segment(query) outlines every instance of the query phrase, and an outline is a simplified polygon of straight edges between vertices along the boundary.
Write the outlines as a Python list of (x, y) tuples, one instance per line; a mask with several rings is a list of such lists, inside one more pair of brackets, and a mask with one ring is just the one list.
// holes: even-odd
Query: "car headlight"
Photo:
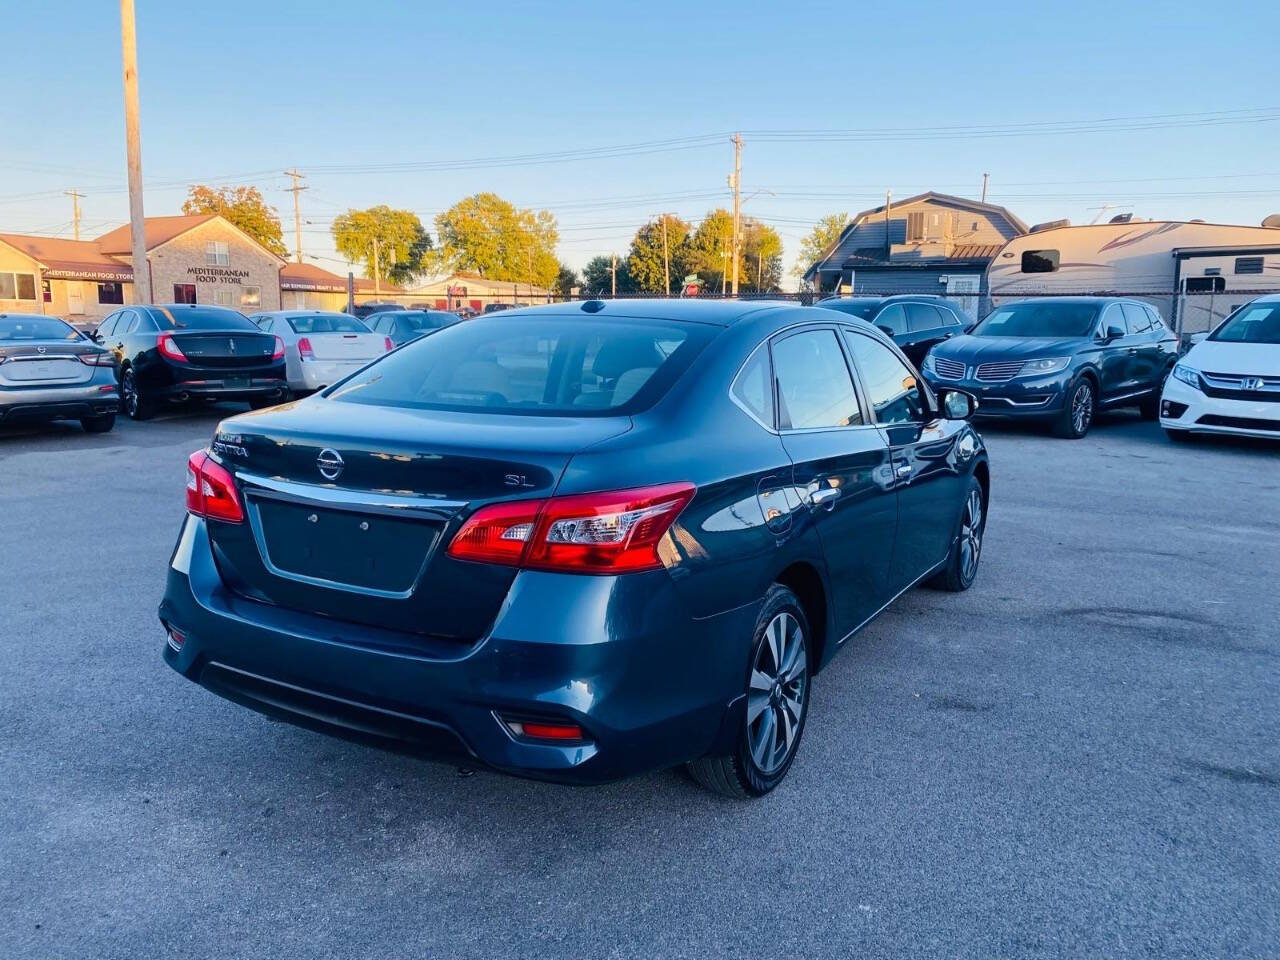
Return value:
[(1198, 371), (1194, 368), (1182, 363), (1178, 363), (1173, 367), (1172, 376), (1177, 379), (1196, 389), (1200, 387)]
[(1066, 368), (1070, 361), (1070, 357), (1049, 358), (1035, 359), (1025, 362), (1019, 372), (1019, 376), (1029, 376), (1040, 375), (1057, 372)]

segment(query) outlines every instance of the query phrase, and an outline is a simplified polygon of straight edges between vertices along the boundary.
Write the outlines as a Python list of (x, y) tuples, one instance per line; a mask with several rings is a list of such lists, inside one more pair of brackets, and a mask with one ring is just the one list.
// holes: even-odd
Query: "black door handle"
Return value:
[(1131, 355), (1136, 355), (1138, 351), (1136, 347), (1130, 347), (1127, 352)]

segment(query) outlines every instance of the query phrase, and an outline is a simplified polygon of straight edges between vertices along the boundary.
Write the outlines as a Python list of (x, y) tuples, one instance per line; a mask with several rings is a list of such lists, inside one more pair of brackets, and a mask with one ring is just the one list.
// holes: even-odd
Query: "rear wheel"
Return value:
[(750, 673), (746, 683), (746, 709), (733, 752), (728, 757), (706, 757), (688, 764), (692, 778), (709, 790), (738, 799), (762, 796), (776, 787), (786, 776), (798, 748), (807, 715), (810, 673), (809, 625), (794, 593), (778, 583), (771, 586), (754, 630)]
[(112, 413), (81, 418), (80, 422), (86, 433), (103, 433), (108, 432), (113, 429), (116, 419), (116, 415)]
[(1083, 377), (1073, 383), (1068, 392), (1064, 407), (1054, 424), (1053, 430), (1056, 436), (1069, 439), (1080, 439), (1086, 435), (1092, 423), (1096, 407), (1096, 392), (1091, 380)]
[(143, 395), (134, 372), (131, 367), (124, 370), (121, 382), (121, 401), (125, 411), (131, 419), (140, 421), (150, 419), (155, 413), (154, 402)]
[(954, 592), (967, 590), (975, 579), (981, 555), (986, 519), (984, 499), (981, 485), (976, 477), (971, 477), (960, 519), (951, 550), (945, 568), (929, 582), (929, 586)]

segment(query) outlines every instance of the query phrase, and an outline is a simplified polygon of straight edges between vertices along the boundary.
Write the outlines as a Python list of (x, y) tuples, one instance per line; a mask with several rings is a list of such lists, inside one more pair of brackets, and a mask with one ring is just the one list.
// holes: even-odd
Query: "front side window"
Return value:
[(1127, 332), (1127, 327), (1119, 304), (1110, 304), (1103, 312), (1100, 325), (1103, 334), (1109, 337), (1116, 336), (1125, 336)]
[(931, 305), (915, 303), (906, 304), (909, 331), (913, 333), (936, 329), (943, 324), (939, 311)]
[(211, 241), (206, 244), (206, 265), (211, 266), (227, 266), (229, 263), (229, 251), (228, 244), (224, 242)]
[(1023, 252), (1021, 260), (1021, 272), (1026, 273), (1042, 273), (1055, 272), (1059, 269), (1060, 259), (1060, 254), (1058, 250), (1029, 250)]
[(875, 324), (888, 332), (893, 336), (897, 336), (907, 333), (907, 325), (906, 314), (902, 305), (894, 304), (887, 307), (875, 317)]
[(552, 315), (514, 319), (488, 318), (446, 327), (388, 355), (345, 382), (330, 398), (342, 402), (410, 408), (552, 416), (595, 416), (631, 413), (651, 405), (670, 387), (717, 331), (710, 327), (659, 320), (625, 320)]
[(733, 396), (754, 416), (765, 426), (772, 428), (774, 421), (773, 386), (769, 358), (768, 347), (761, 347), (756, 350), (735, 379), (732, 390)]
[(846, 329), (845, 337), (859, 372), (864, 392), (875, 413), (877, 422), (884, 424), (922, 422), (925, 418), (925, 401), (915, 374), (887, 347), (871, 338)]
[(97, 283), (98, 293), (98, 304), (123, 304), (124, 300), (123, 295), (123, 287), (122, 283), (116, 282)]
[(779, 426), (785, 429), (808, 429), (852, 426), (864, 423), (848, 368), (834, 330), (811, 330), (792, 335), (773, 343), (772, 356), (777, 388)]
[(1256, 344), (1280, 344), (1280, 303), (1274, 302), (1252, 304), (1241, 308), (1220, 326), (1208, 339), (1215, 341)]
[(1098, 307), (1092, 303), (1031, 300), (999, 307), (974, 328), (972, 336), (1029, 337), (1086, 337), (1093, 331), (1098, 315)]
[(74, 341), (82, 338), (76, 330), (58, 318), (35, 315), (0, 315), (0, 343), (8, 343), (26, 341), (36, 341), (63, 340)]

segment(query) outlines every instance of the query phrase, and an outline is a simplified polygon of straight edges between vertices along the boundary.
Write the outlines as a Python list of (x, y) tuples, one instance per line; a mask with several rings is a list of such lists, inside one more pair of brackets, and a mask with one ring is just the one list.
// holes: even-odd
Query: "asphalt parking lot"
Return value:
[(1058, 441), (1028, 430), (988, 429), (994, 488), (982, 571), (966, 595), (914, 590), (867, 630), (817, 679), (804, 745), (785, 785), (754, 804), (719, 800), (674, 770), (603, 788), (573, 789), (476, 774), (364, 749), (264, 719), (185, 682), (162, 663), (156, 609), (181, 512), (185, 455), (205, 442), (223, 411), (173, 416), (91, 437), (71, 425), (0, 435), (0, 951), (6, 957), (745, 957), (1272, 957), (1280, 952), (1280, 446), (1256, 443), (1169, 444), (1156, 426), (1126, 415), (1103, 419), (1083, 442)]

